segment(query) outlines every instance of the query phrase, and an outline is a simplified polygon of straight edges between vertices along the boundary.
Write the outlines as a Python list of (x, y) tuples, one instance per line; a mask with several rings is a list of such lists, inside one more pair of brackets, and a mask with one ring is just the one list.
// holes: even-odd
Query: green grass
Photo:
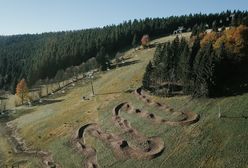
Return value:
[[(131, 167), (146, 168), (161, 167), (176, 168), (187, 167), (191, 168), (196, 167), (207, 167), (211, 168), (216, 167), (220, 168), (229, 167), (247, 168), (248, 142), (248, 120), (241, 118), (236, 118), (244, 115), (248, 116), (248, 94), (236, 96), (214, 99), (191, 99), (190, 97), (184, 96), (169, 98), (161, 98), (153, 96), (153, 98), (172, 107), (177, 110), (192, 111), (198, 113), (201, 117), (199, 122), (189, 126), (173, 126), (154, 124), (148, 120), (137, 116), (134, 114), (128, 114), (124, 112), (120, 114), (123, 118), (128, 119), (132, 126), (142, 133), (147, 136), (160, 136), (163, 140), (165, 144), (165, 149), (162, 155), (152, 160), (118, 160), (114, 155), (110, 147), (99, 140), (90, 136), (86, 136), (86, 140), (87, 144), (92, 145), (97, 151), (98, 164), (102, 167)], [(99, 74), (98, 78), (94, 80), (93, 84), (97, 95), (88, 101), (81, 101), (82, 96), (88, 97), (91, 93), (91, 87), (89, 83), (82, 84), (82, 82), (77, 83), (76, 86), (66, 90), (66, 94), (54, 95), (51, 99), (60, 99), (64, 100), (61, 102), (20, 110), (14, 117), (12, 123), (17, 126), (21, 135), (32, 148), (50, 151), (53, 155), (55, 160), (60, 163), (63, 167), (81, 167), (84, 157), (73, 150), (72, 146), (68, 143), (71, 137), (79, 127), (88, 123), (98, 122), (104, 131), (120, 134), (121, 130), (112, 123), (112, 109), (118, 104), (122, 102), (130, 102), (136, 108), (140, 108), (153, 113), (166, 119), (178, 119), (178, 118), (146, 104), (139, 100), (132, 94), (125, 93), (123, 92), (131, 88), (136, 88), (140, 86), (145, 68), (147, 64), (154, 54), (155, 48), (152, 49), (138, 51), (130, 50), (125, 53), (125, 58), (131, 58), (127, 61), (139, 60), (139, 62), (127, 66), (121, 67)], [(8, 160), (14, 160), (19, 157), (12, 154), (8, 156), (9, 145), (0, 130), (0, 159), (10, 158)], [(37, 167), (38, 161), (31, 157), (27, 167)], [(126, 134), (122, 136), (135, 144), (136, 139)], [(162, 38), (156, 41), (163, 42), (173, 39), (173, 36)], [(219, 108), (221, 113), (230, 118), (218, 118)]]
[[(181, 108), (183, 104), (187, 103), (187, 109), (195, 112), (201, 115), (200, 121), (194, 125), (182, 127), (179, 126), (175, 127), (163, 125), (153, 125), (148, 120), (137, 117), (133, 114), (122, 113), (121, 115), (130, 121), (133, 126), (141, 132), (148, 136), (153, 136), (158, 135), (164, 140), (166, 148), (161, 156), (151, 161), (143, 161), (131, 160), (116, 162), (111, 166), (114, 167), (165, 167), (207, 167), (245, 167), (247, 164), (247, 159), (248, 145), (247, 141), (248, 121), (242, 118), (218, 118), (219, 105), (220, 105), (222, 114), (228, 117), (240, 117), (248, 114), (245, 110), (248, 108), (248, 94), (239, 96), (215, 99), (196, 99), (191, 101), (189, 97), (179, 98), (169, 98), (161, 99), (161, 102), (165, 102), (172, 105), (176, 108)], [(118, 133), (119, 129), (115, 127), (111, 121), (111, 110), (114, 104), (110, 104), (106, 109), (102, 109), (100, 117), (110, 121), (108, 122), (101, 122), (103, 128), (107, 129), (112, 132)], [(137, 102), (133, 100), (132, 95), (123, 95), (121, 101), (133, 101), (137, 107), (143, 107), (143, 103)], [(101, 142), (97, 142), (96, 149), (100, 152), (100, 156), (104, 149)], [(109, 167), (110, 165), (99, 158), (98, 158), (103, 167)], [(113, 156), (109, 155), (108, 159), (112, 159)], [(120, 100), (116, 100), (117, 103)]]
[(63, 137), (58, 140), (51, 143), (49, 146), (50, 151), (52, 151), (54, 158), (54, 160), (58, 162), (65, 167), (69, 167), (78, 168), (82, 167), (82, 163), (83, 163), (84, 156), (79, 153), (75, 150), (72, 148), (74, 148), (71, 143), (70, 145), (69, 138), (67, 137)]

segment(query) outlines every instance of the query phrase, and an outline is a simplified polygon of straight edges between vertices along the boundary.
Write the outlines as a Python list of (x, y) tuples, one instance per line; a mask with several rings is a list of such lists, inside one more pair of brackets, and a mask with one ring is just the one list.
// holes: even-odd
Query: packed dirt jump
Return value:
[[(140, 109), (136, 109), (129, 103), (125, 102), (115, 106), (112, 112), (112, 120), (115, 125), (121, 129), (122, 133), (118, 134), (108, 133), (101, 129), (100, 125), (96, 123), (92, 123), (82, 126), (75, 134), (73, 138), (73, 143), (76, 147), (79, 152), (85, 157), (84, 166), (86, 168), (97, 168), (101, 166), (97, 162), (97, 153), (95, 149), (85, 143), (85, 136), (88, 135), (92, 136), (100, 140), (105, 144), (109, 146), (115, 155), (116, 159), (126, 159), (149, 160), (159, 156), (164, 151), (165, 147), (163, 140), (159, 137), (155, 136), (151, 137), (147, 137), (131, 126), (130, 122), (120, 116), (120, 112), (133, 113), (137, 114), (137, 116), (145, 118), (157, 124), (166, 124), (171, 126), (182, 125), (180, 126), (193, 124), (199, 120), (199, 115), (192, 112), (176, 112), (170, 107), (157, 102), (149, 98), (141, 88), (138, 88), (134, 94), (139, 98), (148, 104), (158, 107), (160, 109), (170, 113), (178, 113), (184, 116), (183, 118), (177, 121), (172, 121), (166, 120), (152, 113), (143, 111)], [(120, 135), (124, 133), (127, 133), (137, 141), (141, 145), (135, 145), (130, 143)]]
[[(172, 108), (168, 106), (164, 105), (149, 98), (149, 96), (143, 92), (142, 88), (137, 88), (139, 89), (135, 90), (135, 94), (143, 101), (150, 105), (156, 106), (157, 107), (167, 112), (171, 112), (173, 114), (180, 114), (184, 116), (183, 119), (182, 119), (178, 121), (170, 121), (160, 118), (162, 117), (155, 116), (155, 114), (147, 112), (144, 112), (139, 109), (136, 109), (135, 112), (139, 111), (140, 116), (145, 117), (152, 119), (152, 121), (159, 123), (161, 123), (174, 126), (175, 125), (189, 125), (199, 121), (200, 117), (199, 115), (193, 112), (186, 112), (176, 111)], [(134, 110), (132, 107), (128, 109), (133, 112)]]

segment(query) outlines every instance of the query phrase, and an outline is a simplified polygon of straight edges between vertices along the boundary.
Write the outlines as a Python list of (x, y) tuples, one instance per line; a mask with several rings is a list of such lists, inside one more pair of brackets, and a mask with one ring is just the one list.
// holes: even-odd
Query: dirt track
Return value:
[(11, 144), (12, 144), (14, 148), (14, 152), (17, 154), (21, 154), (29, 156), (34, 156), (39, 157), (42, 161), (42, 167), (47, 168), (55, 167), (58, 168), (62, 167), (58, 164), (54, 162), (53, 158), (51, 153), (40, 150), (35, 150), (28, 148), (24, 140), (18, 135), (16, 127), (14, 126), (13, 126), (10, 122), (6, 124), (6, 125), (10, 134), (10, 136)]
[[(151, 119), (153, 119), (152, 121), (159, 123), (161, 123), (174, 126), (175, 125), (189, 125), (197, 122), (198, 120), (199, 122), (200, 117), (199, 115), (193, 112), (187, 112), (175, 111), (174, 109), (160, 103), (152, 100), (153, 99), (150, 99), (148, 95), (144, 93), (141, 88), (137, 88), (139, 89), (135, 90), (135, 94), (143, 101), (150, 105), (156, 106), (157, 107), (168, 112), (174, 113), (178, 113), (182, 115), (184, 115), (184, 117), (182, 120), (178, 121), (171, 121), (165, 120), (160, 117), (155, 116), (153, 113), (143, 112), (140, 110), (141, 117), (142, 116), (147, 116), (149, 119), (149, 115)], [(138, 110), (140, 109), (135, 109)]]
[(115, 155), (119, 159), (140, 159), (138, 160), (147, 159), (152, 159), (160, 155), (164, 150), (164, 143), (161, 138), (157, 137), (147, 137), (132, 127), (128, 120), (125, 119), (120, 116), (121, 111), (129, 113), (134, 113), (141, 117), (146, 118), (158, 124), (165, 124), (174, 126), (177, 125), (189, 125), (194, 123), (198, 121), (200, 117), (196, 114), (192, 112), (176, 112), (171, 108), (165, 105), (163, 105), (148, 98), (148, 97), (140, 88), (135, 91), (135, 95), (148, 104), (153, 105), (161, 109), (171, 113), (179, 113), (185, 117), (179, 121), (171, 121), (165, 120), (158, 116), (152, 113), (146, 112), (139, 109), (135, 109), (131, 104), (127, 103), (122, 103), (118, 105), (113, 109), (112, 116), (112, 120), (116, 126), (122, 130), (122, 133), (128, 133), (134, 138), (141, 144), (146, 144), (142, 147), (138, 147), (130, 143), (121, 137), (121, 134), (114, 134), (103, 131), (99, 125), (95, 123), (88, 124), (83, 126), (78, 130), (74, 136), (73, 141), (79, 152), (83, 154), (85, 157), (84, 167), (89, 168), (95, 168), (99, 167), (97, 160), (97, 153), (95, 149), (85, 143), (85, 135), (88, 134), (99, 139), (106, 144), (110, 146)]

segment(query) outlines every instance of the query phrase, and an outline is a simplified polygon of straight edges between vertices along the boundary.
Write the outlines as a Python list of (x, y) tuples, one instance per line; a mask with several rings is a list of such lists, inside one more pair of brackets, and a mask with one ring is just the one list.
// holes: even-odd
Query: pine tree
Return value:
[(184, 94), (185, 93), (189, 93), (191, 89), (190, 86), (190, 82), (191, 84), (190, 79), (191, 81), (190, 76), (190, 68), (188, 60), (189, 58), (190, 52), (188, 44), (187, 46), (186, 44), (180, 58), (178, 76), (179, 74), (179, 79), (181, 80), (183, 87)]
[(227, 52), (224, 44), (222, 44), (220, 48), (216, 50), (216, 55), (217, 56), (213, 57), (213, 71), (212, 80), (212, 84), (210, 87), (210, 95), (211, 97), (223, 95), (225, 94), (225, 90), (227, 83), (228, 85), (228, 79), (229, 81), (232, 77), (228, 75), (228, 78), (227, 75), (228, 70), (230, 67), (226, 64), (230, 61), (227, 60), (228, 54)]
[(107, 70), (108, 65), (109, 61), (108, 58), (109, 60), (107, 53), (106, 55), (106, 51), (105, 48), (102, 47), (98, 53), (97, 52), (96, 59), (97, 62), (100, 66), (102, 71), (103, 69), (103, 71)]
[(17, 82), (16, 78), (14, 78), (11, 84), (11, 93), (14, 94), (15, 94), (16, 90)]
[(160, 43), (160, 45), (158, 45), (155, 51), (154, 57), (153, 60), (154, 65), (159, 65), (157, 64), (161, 63), (162, 59), (162, 57), (164, 46), (163, 47)]
[(190, 71), (194, 70), (193, 69), (193, 63), (194, 65), (195, 58), (200, 48), (200, 39), (197, 35), (197, 37), (194, 41), (193, 46), (192, 46), (190, 55), (189, 60)]
[(132, 46), (135, 47), (136, 47), (136, 46), (138, 43), (138, 39), (136, 34), (135, 33), (132, 41)]
[(143, 82), (143, 87), (146, 89), (150, 89), (151, 87), (151, 80), (152, 82), (151, 77), (153, 76), (151, 76), (153, 69), (153, 67), (151, 61), (150, 61), (147, 66), (145, 72), (144, 76), (143, 77), (142, 84)]
[(209, 96), (210, 92), (209, 88), (212, 83), (213, 69), (213, 57), (214, 59), (212, 43), (209, 43), (209, 44), (200, 50), (197, 55), (195, 60), (194, 67), (194, 90), (193, 95), (198, 97), (203, 96)]
[(60, 83), (63, 79), (64, 75), (64, 70), (59, 70), (56, 75), (55, 78), (55, 80), (58, 84), (59, 88), (61, 88)]
[(242, 24), (248, 26), (248, 16), (247, 16), (242, 19)]
[(218, 32), (217, 22), (215, 21), (213, 21), (212, 25), (212, 29), (214, 32)]
[(1, 74), (0, 75), (0, 88), (2, 88), (4, 83), (4, 80)]
[(192, 30), (191, 37), (193, 36), (197, 36), (198, 34), (198, 25), (197, 24), (193, 26)]

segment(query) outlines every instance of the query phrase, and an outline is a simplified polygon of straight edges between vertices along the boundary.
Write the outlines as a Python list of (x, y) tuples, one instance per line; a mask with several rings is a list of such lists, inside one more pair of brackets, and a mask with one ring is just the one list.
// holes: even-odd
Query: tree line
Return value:
[[(11, 90), (14, 92), (17, 84), (21, 79), (25, 78), (29, 86), (34, 85), (38, 80), (43, 80), (47, 81), (53, 79), (57, 79), (61, 77), (62, 72), (66, 73), (64, 76), (72, 74), (76, 71), (85, 71), (96, 67), (106, 71), (109, 65), (109, 60), (115, 57), (117, 52), (130, 47), (134, 47), (140, 43), (141, 37), (145, 34), (149, 34), (150, 37), (153, 38), (170, 34), (180, 26), (184, 26), (184, 30), (193, 31), (197, 34), (197, 30), (200, 26), (205, 28), (207, 24), (210, 28), (214, 26), (218, 27), (225, 26), (232, 24), (248, 24), (248, 12), (244, 11), (227, 11), (222, 13), (210, 14), (194, 14), (179, 16), (173, 16), (165, 18), (148, 18), (141, 20), (126, 21), (118, 25), (112, 25), (101, 28), (95, 28), (76, 31), (71, 31), (51, 33), (17, 35), (9, 36), (0, 36), (0, 89)], [(80, 68), (78, 69), (72, 68), (76, 66)]]
[(170, 96), (176, 93), (190, 94), (197, 97), (203, 96), (212, 97), (238, 94), (248, 90), (248, 76), (247, 78), (248, 69), (247, 65), (248, 61), (248, 27), (244, 25), (241, 25), (237, 27), (232, 27), (228, 29), (219, 31), (214, 31), (208, 33), (204, 31), (196, 35), (192, 35), (189, 41), (187, 41), (183, 38), (176, 37), (174, 41), (158, 46), (155, 53), (154, 58), (147, 66), (145, 74), (144, 73), (143, 84), (144, 88), (152, 91), (157, 94)]

